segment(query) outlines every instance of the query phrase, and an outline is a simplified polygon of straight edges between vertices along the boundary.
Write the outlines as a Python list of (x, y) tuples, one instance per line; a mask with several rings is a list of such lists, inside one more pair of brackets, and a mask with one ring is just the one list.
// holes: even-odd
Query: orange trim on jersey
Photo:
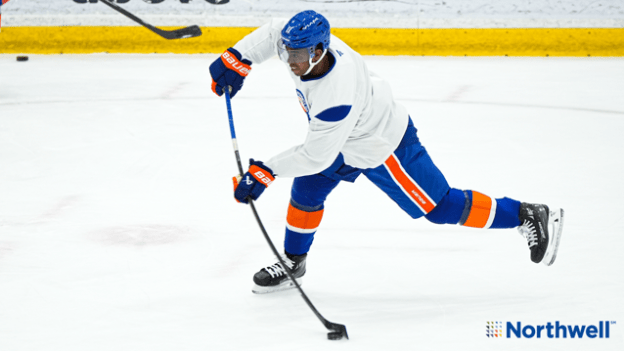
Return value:
[(235, 55), (230, 52), (226, 50), (222, 55), (221, 58), (226, 67), (236, 72), (245, 78), (249, 73), (252, 68), (248, 65), (243, 63), (237, 59)]
[(470, 212), (467, 221), (462, 225), (476, 228), (484, 228), (488, 222), (491, 213), (492, 205), (492, 198), (476, 191), (472, 191), (472, 204)]
[(308, 212), (300, 210), (292, 206), (290, 203), (289, 205), (287, 216), (287, 222), (290, 226), (301, 229), (316, 229), (320, 224), (324, 211), (323, 209), (313, 212)]
[(396, 181), (411, 198), (422, 211), (426, 214), (433, 210), (435, 206), (429, 199), (429, 198), (420, 187), (418, 184), (411, 180), (409, 176), (404, 172), (393, 154), (386, 160), (385, 164), (388, 169)]
[(267, 187), (272, 183), (275, 179), (270, 173), (255, 165), (250, 166), (250, 167), (248, 171), (254, 178)]
[(216, 83), (213, 79), (211, 87), (213, 92), (217, 95), (219, 95), (216, 90), (217, 81)]

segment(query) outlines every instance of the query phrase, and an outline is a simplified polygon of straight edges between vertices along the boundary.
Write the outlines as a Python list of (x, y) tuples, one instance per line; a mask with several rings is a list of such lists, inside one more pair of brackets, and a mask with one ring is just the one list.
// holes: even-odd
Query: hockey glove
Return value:
[(261, 162), (250, 159), (250, 166), (248, 171), (244, 174), (242, 178), (236, 177), (233, 178), (234, 184), (234, 197), (239, 202), (247, 204), (248, 202), (247, 197), (249, 197), (253, 200), (257, 200), (258, 198), (263, 192), (275, 179), (272, 171), (265, 165)]
[(217, 59), (210, 65), (210, 72), (212, 79), (212, 91), (220, 97), (223, 93), (223, 87), (231, 86), (232, 90), (230, 92), (232, 99), (242, 87), (245, 77), (249, 74), (252, 62), (246, 59), (242, 59), (242, 55), (234, 48), (229, 48)]

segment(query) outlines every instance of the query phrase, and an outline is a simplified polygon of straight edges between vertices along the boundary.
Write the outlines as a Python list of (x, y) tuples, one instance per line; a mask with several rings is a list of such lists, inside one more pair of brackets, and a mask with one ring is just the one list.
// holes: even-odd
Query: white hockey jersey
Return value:
[[(339, 154), (343, 155), (345, 164), (362, 169), (374, 168), (382, 164), (393, 152), (399, 144), (406, 130), (409, 118), (406, 108), (394, 102), (389, 84), (368, 70), (361, 56), (338, 38), (331, 35), (328, 53), (334, 56), (335, 62), (328, 72), (321, 77), (309, 80), (303, 80), (288, 70), (295, 83), (300, 102), (309, 119), (309, 128), (305, 142), (301, 145), (295, 146), (271, 158), (264, 163), (279, 177), (296, 177), (320, 173), (332, 164)], [(261, 63), (278, 54), (277, 44), (287, 20), (274, 20), (251, 33), (233, 47), (255, 64)]]

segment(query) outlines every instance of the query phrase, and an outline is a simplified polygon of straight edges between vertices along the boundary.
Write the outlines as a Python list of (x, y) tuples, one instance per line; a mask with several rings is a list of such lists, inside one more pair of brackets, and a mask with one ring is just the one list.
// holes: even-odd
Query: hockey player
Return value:
[[(563, 209), (550, 210), (546, 205), (520, 202), (506, 197), (497, 199), (472, 190), (460, 190), (450, 187), (442, 173), (434, 164), (417, 137), (417, 131), (405, 107), (395, 102), (389, 84), (368, 69), (362, 57), (330, 32), (330, 26), (326, 18), (313, 11), (303, 11), (288, 21), (274, 20), (251, 33), (226, 51), (210, 65), (213, 91), (221, 97), (224, 88), (231, 87), (231, 97), (236, 95), (250, 71), (252, 63), (262, 63), (277, 54), (288, 66), (301, 105), (309, 121), (308, 134), (303, 144), (291, 148), (264, 162), (251, 159), (249, 169), (238, 183), (236, 178), (234, 196), (238, 202), (247, 203), (247, 197), (256, 200), (277, 176), (294, 178), (286, 221), (285, 248), (284, 260), (299, 282), (306, 271), (306, 257), (323, 216), (324, 203), (329, 193), (342, 181), (352, 182), (362, 174), (383, 191), (404, 211), (413, 218), (424, 217), (435, 224), (452, 224), (480, 228), (517, 228), (527, 241), (532, 262), (550, 265), (555, 261), (563, 223)], [(265, 293), (294, 287), (279, 262), (262, 269), (254, 275), (254, 293)]]

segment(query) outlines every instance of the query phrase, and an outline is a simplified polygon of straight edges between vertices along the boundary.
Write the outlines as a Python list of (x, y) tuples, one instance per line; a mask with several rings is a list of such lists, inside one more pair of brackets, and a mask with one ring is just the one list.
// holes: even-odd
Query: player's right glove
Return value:
[(247, 204), (248, 202), (247, 198), (249, 197), (253, 200), (257, 200), (258, 198), (269, 185), (274, 181), (275, 177), (272, 171), (260, 161), (255, 161), (250, 158), (250, 166), (248, 171), (244, 174), (242, 178), (238, 177), (233, 177), (234, 187), (234, 197), (239, 202)]
[(220, 97), (223, 93), (223, 88), (230, 86), (232, 87), (231, 94), (232, 99), (242, 87), (245, 78), (250, 72), (252, 62), (246, 59), (242, 59), (242, 55), (234, 48), (229, 48), (217, 59), (210, 65), (210, 72), (212, 79), (212, 91)]

